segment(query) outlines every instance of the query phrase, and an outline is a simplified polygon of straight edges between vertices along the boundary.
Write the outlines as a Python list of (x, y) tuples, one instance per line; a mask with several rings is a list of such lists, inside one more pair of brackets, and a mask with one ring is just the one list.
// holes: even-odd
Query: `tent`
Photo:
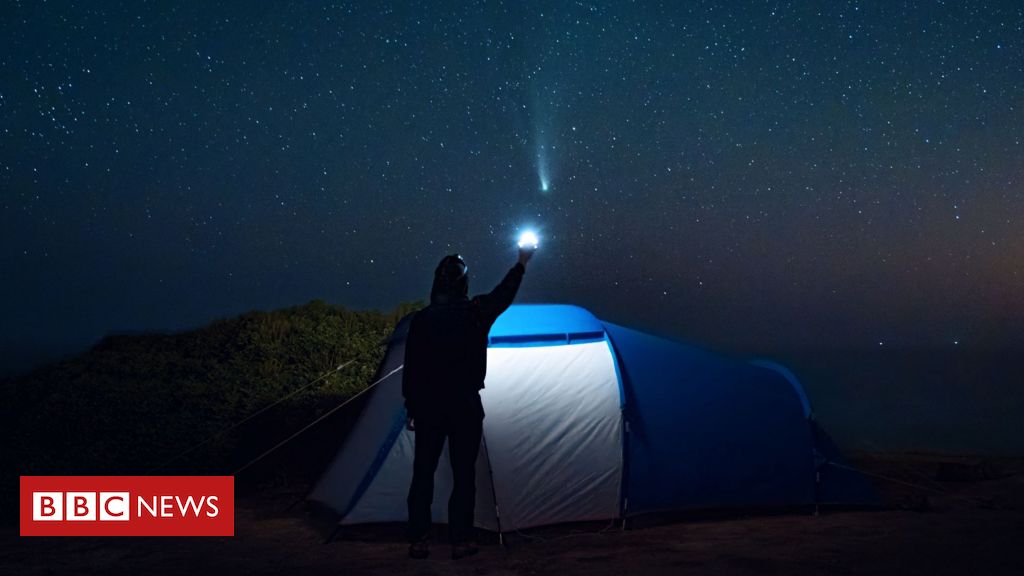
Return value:
[[(481, 395), (486, 415), (477, 469), (476, 526), (500, 532), (564, 522), (618, 519), (654, 512), (702, 509), (791, 507), (826, 503), (863, 503), (873, 499), (869, 485), (847, 469), (824, 465), (841, 457), (814, 422), (807, 397), (797, 379), (783, 367), (767, 362), (746, 362), (599, 320), (585, 309), (569, 305), (513, 305), (496, 321), (489, 335), (488, 372)], [(401, 385), (404, 341), (411, 317), (404, 318), (391, 336), (375, 387), (355, 425), (308, 498), (334, 512), (340, 525), (406, 521), (406, 497), (411, 478), (414, 434), (406, 430)], [(445, 453), (435, 476), (434, 521), (445, 523), (451, 484), (450, 467)]]

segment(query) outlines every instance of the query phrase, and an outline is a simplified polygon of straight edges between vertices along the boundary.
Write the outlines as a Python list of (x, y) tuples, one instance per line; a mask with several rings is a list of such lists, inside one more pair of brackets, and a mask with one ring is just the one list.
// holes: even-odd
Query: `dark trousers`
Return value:
[(415, 444), (413, 477), (407, 501), (409, 518), (408, 535), (410, 541), (417, 541), (427, 536), (431, 525), (431, 507), (434, 489), (434, 475), (447, 437), (453, 477), (453, 488), (449, 499), (448, 512), (450, 539), (452, 543), (464, 543), (474, 539), (475, 481), (475, 465), (482, 437), (482, 415), (470, 412), (447, 418), (431, 418), (423, 417), (415, 419)]

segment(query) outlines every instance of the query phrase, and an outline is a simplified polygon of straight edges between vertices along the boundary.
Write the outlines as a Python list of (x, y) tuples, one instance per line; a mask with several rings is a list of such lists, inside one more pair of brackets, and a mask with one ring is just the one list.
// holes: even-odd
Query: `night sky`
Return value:
[(1022, 2), (473, 2), (4, 2), (0, 28), (0, 217), (4, 362), (82, 348), (110, 331), (178, 330), (245, 311), (295, 305), (316, 298), (356, 308), (383, 308), (428, 296), (433, 267), (444, 254), (458, 250), (470, 264), (471, 291), (488, 290), (514, 261), (514, 237), (526, 225), (539, 230), (542, 245), (524, 280), (520, 301), (578, 303), (609, 320), (735, 350), (836, 346), (1001, 346), (1020, 342), (1024, 312), (1024, 11)]

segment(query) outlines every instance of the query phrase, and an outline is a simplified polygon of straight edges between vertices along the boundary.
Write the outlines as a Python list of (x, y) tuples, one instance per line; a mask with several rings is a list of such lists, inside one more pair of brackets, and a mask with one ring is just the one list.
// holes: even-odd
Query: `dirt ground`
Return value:
[(0, 573), (7, 574), (322, 574), (463, 574), (470, 575), (589, 574), (890, 574), (904, 576), (915, 574), (1024, 574), (1024, 477), (1020, 461), (985, 462), (964, 460), (950, 467), (929, 458), (900, 456), (874, 459), (869, 466), (873, 472), (929, 488), (925, 490), (884, 481), (888, 509), (868, 511), (828, 511), (816, 516), (806, 513), (709, 519), (688, 518), (657, 522), (623, 531), (617, 526), (587, 525), (553, 527), (523, 535), (511, 534), (505, 548), (494, 543), (483, 546), (478, 556), (458, 561), (448, 559), (449, 547), (437, 542), (428, 560), (410, 560), (395, 527), (350, 533), (325, 544), (325, 532), (299, 509), (286, 510), (285, 497), (243, 501), (237, 513), (235, 538), (20, 538), (15, 527), (6, 528), (0, 551)]

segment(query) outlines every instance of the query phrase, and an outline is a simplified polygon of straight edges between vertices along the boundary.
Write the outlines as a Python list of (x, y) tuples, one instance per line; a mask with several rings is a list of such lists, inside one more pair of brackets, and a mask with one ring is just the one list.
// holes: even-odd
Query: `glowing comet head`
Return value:
[(541, 181), (541, 191), (545, 192), (549, 192), (550, 187), (549, 183), (546, 178), (542, 178)]
[(522, 249), (527, 249), (536, 250), (539, 244), (539, 237), (532, 231), (528, 230), (521, 233), (518, 242), (518, 247)]

